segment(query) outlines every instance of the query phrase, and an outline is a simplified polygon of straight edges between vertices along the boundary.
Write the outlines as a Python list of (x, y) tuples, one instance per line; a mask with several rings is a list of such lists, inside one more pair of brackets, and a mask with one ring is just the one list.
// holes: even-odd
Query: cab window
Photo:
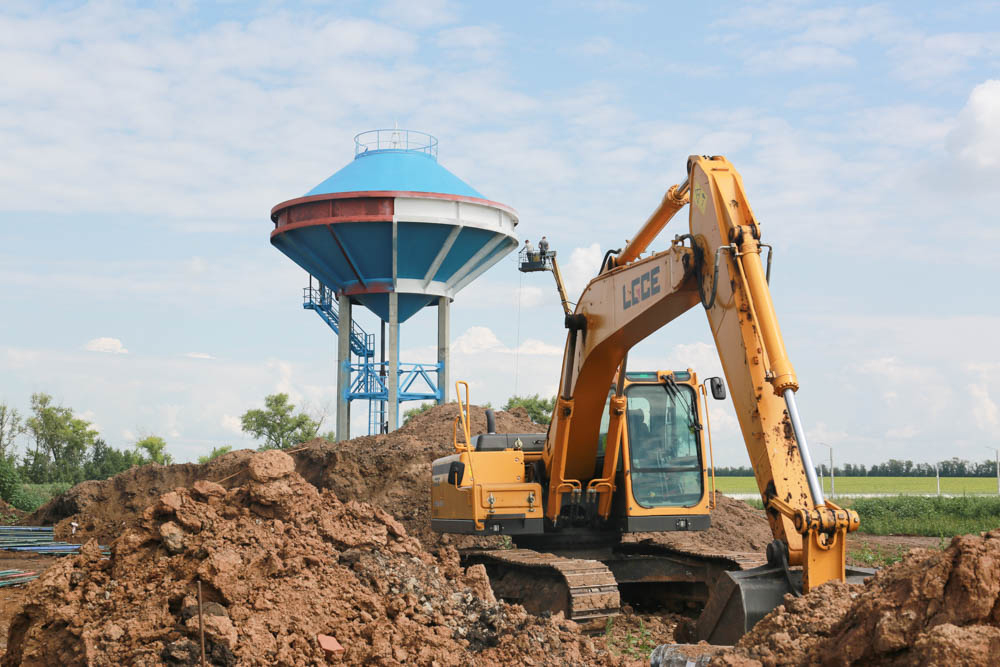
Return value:
[(627, 421), (632, 489), (634, 499), (641, 506), (646, 508), (671, 506), (688, 507), (695, 505), (702, 499), (704, 489), (695, 391), (687, 385), (637, 385), (630, 386), (626, 391), (627, 405)]

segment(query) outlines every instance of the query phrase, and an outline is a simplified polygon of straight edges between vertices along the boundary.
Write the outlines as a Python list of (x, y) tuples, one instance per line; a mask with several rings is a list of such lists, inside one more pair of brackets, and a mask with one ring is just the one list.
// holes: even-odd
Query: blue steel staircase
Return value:
[[(366, 333), (355, 321), (351, 321), (350, 358), (341, 361), (349, 368), (350, 378), (347, 399), (351, 401), (358, 399), (368, 400), (368, 435), (383, 433), (383, 425), (387, 423), (386, 415), (388, 362), (375, 362), (375, 335)], [(441, 369), (441, 364), (398, 363), (398, 397), (400, 403), (411, 400), (440, 400), (442, 394), (436, 383), (437, 374)], [(331, 329), (339, 335), (339, 318), (336, 295), (331, 289), (321, 284), (317, 288), (311, 285), (303, 289), (303, 308), (315, 311)], [(420, 392), (420, 384), (426, 384), (426, 390)]]

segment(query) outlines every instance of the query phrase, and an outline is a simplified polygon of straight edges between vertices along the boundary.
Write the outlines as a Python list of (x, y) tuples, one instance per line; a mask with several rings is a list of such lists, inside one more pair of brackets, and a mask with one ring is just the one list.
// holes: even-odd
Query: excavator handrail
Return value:
[(715, 509), (717, 505), (716, 492), (716, 477), (714, 463), (714, 454), (713, 450), (711, 432), (708, 405), (707, 392), (704, 385), (707, 380), (699, 384), (699, 392), (702, 397), (704, 408), (705, 427), (710, 458), (711, 482), (711, 490), (710, 509)]

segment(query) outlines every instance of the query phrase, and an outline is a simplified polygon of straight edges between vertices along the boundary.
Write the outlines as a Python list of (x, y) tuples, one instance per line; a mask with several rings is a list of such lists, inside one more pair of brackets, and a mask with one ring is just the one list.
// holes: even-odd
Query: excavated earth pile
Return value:
[[(409, 419), (404, 426), (392, 434), (360, 437), (340, 444), (317, 438), (292, 451), (297, 473), (320, 490), (331, 489), (341, 501), (355, 500), (371, 503), (392, 514), (429, 549), (445, 544), (460, 547), (498, 547), (500, 538), (441, 535), (430, 530), (430, 462), (453, 452), (454, 419), (458, 416), (458, 406), (454, 402), (432, 408)], [(72, 521), (79, 525), (76, 540), (90, 536), (108, 544), (136, 521), (142, 509), (173, 488), (190, 486), (197, 479), (215, 480), (228, 487), (247, 483), (246, 467), (252, 452), (243, 449), (220, 457), (206, 464), (150, 465), (132, 469), (108, 480), (85, 482), (62, 494), (23, 521), (33, 525), (55, 525), (57, 538), (67, 539)], [(689, 551), (762, 551), (772, 538), (764, 513), (741, 502), (719, 495), (710, 530), (697, 533), (662, 532), (627, 535), (625, 541), (651, 540)], [(533, 423), (524, 408), (495, 413), (498, 433), (541, 433), (547, 427)], [(474, 434), (486, 432), (485, 408), (471, 406), (470, 430)]]
[(439, 557), (429, 553), (388, 513), (360, 502), (343, 502), (330, 490), (320, 491), (296, 473), (293, 459), (281, 451), (268, 451), (246, 457), (247, 482), (228, 490), (204, 479), (161, 495), (112, 545), (110, 559), (103, 559), (95, 541), (87, 542), (80, 555), (60, 560), (31, 585), (33, 594), (11, 625), (3, 665), (81, 664), (110, 665), (198, 664), (199, 628), (197, 581), (202, 582), (206, 647), (212, 665), (324, 664), (327, 658), (317, 636), (332, 636), (346, 649), (340, 659), (351, 664), (586, 664), (619, 662), (561, 618), (541, 619), (494, 599), (481, 566), (462, 571), (455, 549), (443, 548)]
[[(402, 521), (410, 534), (416, 536), (428, 547), (435, 547), (442, 542), (442, 536), (430, 530), (430, 466), (434, 459), (454, 453), (453, 423), (458, 414), (458, 404), (451, 403), (432, 408), (409, 419), (404, 426), (392, 434), (362, 437), (347, 442), (332, 443), (319, 439), (307, 443), (302, 451), (296, 452), (297, 470), (309, 481), (320, 489), (332, 489), (341, 500), (358, 499), (380, 507)], [(532, 422), (523, 407), (507, 412), (496, 412), (496, 426), (499, 433), (544, 433), (547, 427)], [(500, 542), (495, 538), (445, 537), (443, 543), (461, 546), (482, 546)], [(470, 430), (473, 435), (486, 432), (485, 408), (471, 406)]]
[(133, 525), (143, 510), (161, 495), (178, 487), (189, 487), (198, 479), (216, 480), (225, 479), (226, 487), (246, 482), (247, 465), (253, 451), (242, 450), (224, 455), (205, 464), (188, 463), (169, 465), (151, 464), (132, 468), (109, 479), (85, 481), (54, 498), (20, 522), (26, 525), (54, 525), (56, 539), (68, 539), (71, 533), (71, 523), (76, 522), (78, 526), (73, 542), (92, 536), (105, 545), (120, 535), (125, 528)]
[(774, 539), (764, 511), (754, 508), (742, 501), (729, 498), (721, 494), (716, 494), (716, 508), (712, 510), (710, 528), (705, 531), (690, 532), (680, 531), (624, 534), (622, 542), (650, 541), (685, 551), (707, 553), (730, 552), (764, 552), (768, 543)]
[[(374, 504), (397, 516), (413, 534), (430, 543), (438, 541), (429, 526), (430, 462), (453, 451), (453, 422), (458, 413), (457, 403), (435, 407), (410, 419), (402, 428), (392, 434), (362, 437), (336, 444), (317, 438), (292, 451), (298, 473), (319, 489), (333, 489), (342, 501), (359, 500)], [(149, 465), (133, 468), (107, 480), (83, 482), (57, 497), (23, 520), (28, 525), (54, 525), (57, 538), (65, 539), (70, 536), (72, 522), (79, 524), (74, 542), (91, 536), (107, 544), (135, 523), (141, 511), (161, 495), (178, 487), (189, 487), (197, 479), (215, 480), (228, 488), (248, 482), (247, 464), (253, 451), (241, 450), (224, 455), (205, 464)], [(510, 411), (496, 412), (497, 430), (502, 433), (526, 433), (545, 432), (545, 427), (532, 422), (523, 407)], [(474, 434), (486, 431), (485, 408), (471, 406), (471, 429)]]
[(786, 665), (809, 664), (838, 665), (994, 665), (1000, 655), (1000, 530), (981, 535), (956, 536), (946, 550), (912, 550), (902, 561), (882, 571), (863, 586), (828, 584), (799, 599), (789, 598), (739, 641), (733, 652), (712, 661), (716, 665)]

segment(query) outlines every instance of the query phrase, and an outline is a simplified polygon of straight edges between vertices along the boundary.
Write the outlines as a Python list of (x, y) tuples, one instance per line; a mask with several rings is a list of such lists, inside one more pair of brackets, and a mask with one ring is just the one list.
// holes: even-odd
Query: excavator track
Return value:
[(566, 618), (585, 625), (601, 625), (605, 618), (619, 613), (620, 598), (616, 580), (612, 572), (601, 561), (582, 558), (571, 558), (525, 549), (470, 551), (463, 554), (465, 564), (484, 564), (496, 595), (505, 600), (522, 604), (529, 612), (540, 614), (547, 611), (553, 613), (563, 612)]
[(616, 550), (626, 554), (669, 555), (716, 563), (723, 566), (729, 570), (746, 570), (763, 565), (767, 563), (766, 555), (761, 552), (739, 552), (723, 550), (712, 550), (676, 545), (668, 545), (649, 540), (621, 543)]
[(523, 605), (529, 612), (537, 614), (562, 612), (566, 617), (590, 629), (601, 630), (606, 619), (619, 613), (621, 602), (619, 584), (635, 586), (648, 592), (654, 590), (663, 597), (703, 606), (707, 601), (709, 592), (723, 571), (747, 570), (765, 564), (767, 560), (762, 553), (715, 550), (709, 551), (680, 546), (670, 546), (648, 540), (618, 544), (612, 549), (591, 549), (574, 554), (572, 550), (562, 550), (557, 554), (517, 548), (506, 550), (471, 550), (462, 553), (464, 565), (481, 564), (485, 566), (497, 598)]

